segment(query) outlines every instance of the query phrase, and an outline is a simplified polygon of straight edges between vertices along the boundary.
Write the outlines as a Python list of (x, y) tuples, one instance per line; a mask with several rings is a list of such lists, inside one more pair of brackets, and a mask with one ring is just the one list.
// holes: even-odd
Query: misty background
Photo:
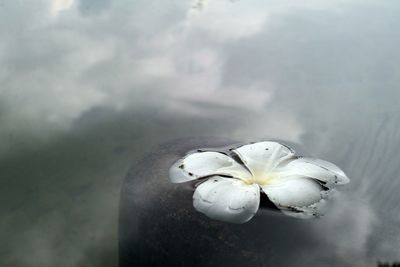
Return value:
[[(75, 0), (0, 0), (0, 237), (0, 266), (118, 266), (118, 203), (121, 183), (131, 164), (161, 143), (178, 137), (219, 136), (244, 141), (256, 141), (260, 139), (280, 139), (301, 144), (313, 156), (331, 161), (342, 167), (352, 181), (342, 190), (344, 205), (330, 216), (332, 223), (325, 238), (334, 245), (333, 255), (348, 258), (353, 264), (374, 266), (377, 261), (400, 261), (399, 202), (400, 181), (397, 151), (400, 147), (400, 66), (400, 34), (400, 3), (396, 1), (341, 0), (325, 1), (216, 0), (202, 1), (200, 7), (192, 0), (147, 1)], [(330, 234), (335, 235), (335, 241), (329, 241)]]

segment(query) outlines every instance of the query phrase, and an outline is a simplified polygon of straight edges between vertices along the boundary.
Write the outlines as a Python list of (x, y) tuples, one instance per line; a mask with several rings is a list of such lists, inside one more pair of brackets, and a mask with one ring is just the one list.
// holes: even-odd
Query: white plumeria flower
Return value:
[(266, 194), (270, 201), (284, 213), (295, 217), (306, 218), (318, 216), (328, 194), (335, 185), (348, 183), (349, 179), (342, 170), (332, 163), (322, 160), (296, 156), (294, 151), (285, 145), (270, 141), (262, 141), (220, 151), (200, 150), (190, 153), (175, 163), (170, 169), (170, 178), (173, 183), (181, 183), (200, 179), (202, 182), (196, 187), (193, 197), (193, 205), (196, 210), (213, 219), (233, 223), (243, 223), (249, 221), (258, 210), (260, 202), (260, 194)]

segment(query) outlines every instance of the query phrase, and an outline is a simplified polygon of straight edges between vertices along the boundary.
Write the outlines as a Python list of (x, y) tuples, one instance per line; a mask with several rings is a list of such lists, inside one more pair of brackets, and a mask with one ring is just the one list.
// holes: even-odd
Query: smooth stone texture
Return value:
[(273, 211), (259, 210), (255, 217), (246, 223), (238, 225), (211, 220), (193, 208), (192, 199), (194, 188), (194, 183), (174, 184), (169, 181), (168, 172), (170, 166), (187, 152), (194, 149), (212, 147), (219, 147), (236, 143), (228, 139), (210, 138), (191, 138), (172, 141), (159, 146), (131, 168), (122, 186), (120, 208), (119, 237), (120, 267), (137, 266), (308, 266), (308, 264), (322, 264), (328, 262), (332, 265), (339, 264), (346, 266), (342, 261), (326, 253), (320, 251), (329, 251), (330, 245), (320, 238), (320, 234), (316, 232), (309, 220), (302, 220), (289, 217)]

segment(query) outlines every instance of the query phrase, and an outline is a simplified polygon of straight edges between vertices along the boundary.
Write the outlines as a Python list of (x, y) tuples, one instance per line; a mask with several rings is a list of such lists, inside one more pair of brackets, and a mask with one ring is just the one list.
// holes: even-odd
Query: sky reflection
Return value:
[(396, 153), (400, 143), (399, 82), (400, 38), (396, 31), (400, 25), (400, 4), (395, 1), (315, 1), (209, 0), (203, 9), (192, 9), (194, 1), (173, 0), (169, 1), (53, 0), (21, 1), (1, 0), (0, 5), (0, 138), (1, 206), (0, 233), (5, 241), (0, 247), (0, 266), (79, 266), (83, 265), (112, 266), (117, 263), (117, 221), (119, 190), (122, 179), (131, 163), (162, 142), (179, 137), (213, 135), (244, 141), (264, 139), (278, 139), (296, 143), (310, 155), (331, 161), (343, 168), (353, 181), (341, 191), (342, 196), (331, 213), (324, 218), (323, 239), (332, 245), (332, 255), (338, 255), (353, 263), (372, 266), (378, 261), (399, 261), (398, 245), (400, 241), (398, 206), (399, 170)]

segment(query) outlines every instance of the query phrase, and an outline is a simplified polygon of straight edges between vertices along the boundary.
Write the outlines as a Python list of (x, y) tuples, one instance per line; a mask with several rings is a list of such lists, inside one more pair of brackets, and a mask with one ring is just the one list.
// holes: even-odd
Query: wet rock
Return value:
[(168, 172), (170, 166), (187, 152), (194, 149), (212, 147), (219, 147), (229, 145), (236, 142), (217, 138), (193, 138), (172, 141), (159, 146), (140, 161), (134, 164), (123, 183), (121, 193), (119, 230), (120, 260), (120, 266), (126, 267), (131, 266), (304, 266), (314, 257), (300, 261), (298, 259), (308, 253), (317, 253), (314, 249), (319, 246), (317, 238), (314, 234), (309, 222), (285, 216), (272, 211), (259, 211), (253, 219), (246, 223), (238, 225), (211, 220), (193, 208), (192, 199), (194, 188), (193, 183), (174, 184), (169, 181)]

